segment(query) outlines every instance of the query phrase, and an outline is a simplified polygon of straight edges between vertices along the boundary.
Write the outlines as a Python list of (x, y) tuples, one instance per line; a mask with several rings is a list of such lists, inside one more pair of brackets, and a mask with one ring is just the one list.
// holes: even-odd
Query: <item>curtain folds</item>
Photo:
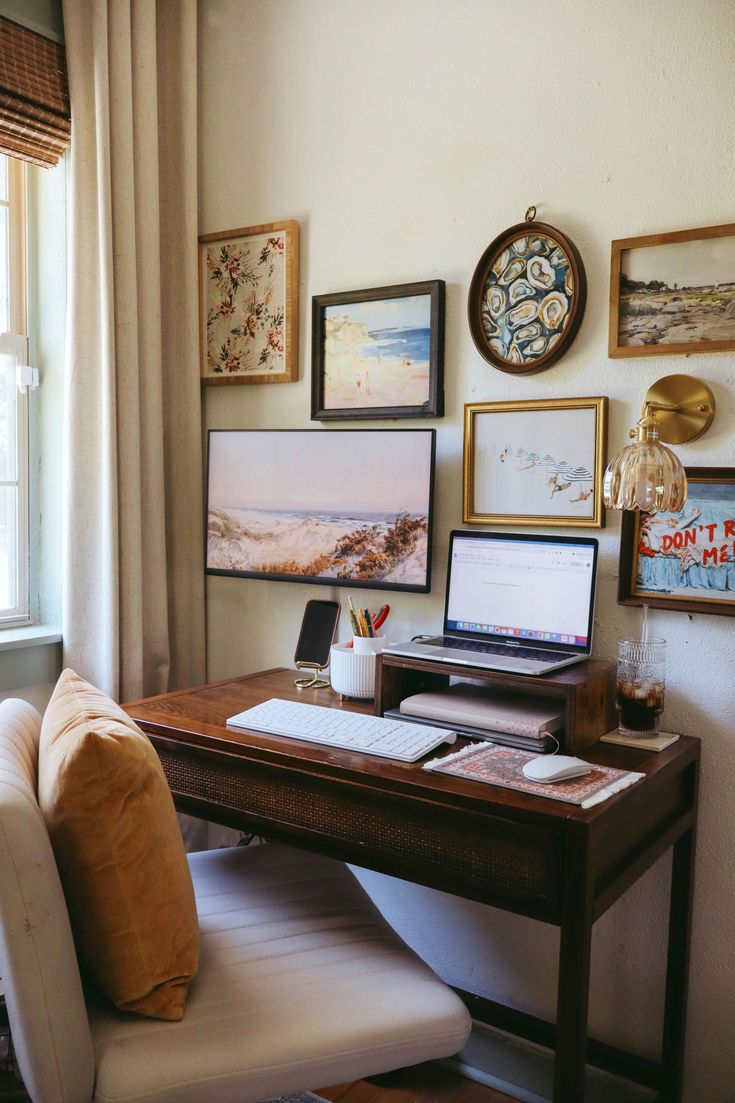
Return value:
[(118, 700), (127, 700), (205, 681), (201, 404), (198, 359), (196, 127), (196, 0), (63, 0), (72, 114), (66, 412), (63, 635), (66, 663)]

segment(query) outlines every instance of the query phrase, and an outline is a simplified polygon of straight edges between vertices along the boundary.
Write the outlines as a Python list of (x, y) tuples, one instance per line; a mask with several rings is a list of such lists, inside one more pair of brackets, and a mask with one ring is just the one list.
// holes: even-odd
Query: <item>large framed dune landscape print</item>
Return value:
[(405, 591), (428, 592), (430, 585), (432, 514), (436, 434), (434, 429), (338, 429), (330, 430), (211, 430), (208, 437), (207, 518), (206, 570), (209, 574)]

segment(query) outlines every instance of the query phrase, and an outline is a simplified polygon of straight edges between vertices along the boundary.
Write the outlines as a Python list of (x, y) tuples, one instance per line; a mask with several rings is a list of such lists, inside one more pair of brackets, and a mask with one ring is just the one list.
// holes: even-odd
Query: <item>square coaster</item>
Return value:
[(624, 736), (615, 729), (601, 737), (600, 741), (632, 747), (642, 750), (660, 752), (678, 740), (680, 735), (671, 733), (661, 732), (655, 737), (647, 739), (640, 739)]

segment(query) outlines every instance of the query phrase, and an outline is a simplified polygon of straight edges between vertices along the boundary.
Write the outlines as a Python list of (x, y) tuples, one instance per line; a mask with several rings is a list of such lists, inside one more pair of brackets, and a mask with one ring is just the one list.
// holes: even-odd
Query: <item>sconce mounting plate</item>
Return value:
[(683, 374), (674, 374), (660, 379), (651, 386), (645, 395), (644, 406), (649, 405), (654, 413), (659, 424), (661, 441), (671, 444), (680, 444), (696, 439), (706, 432), (713, 420), (716, 408), (714, 396), (708, 385), (699, 379)]

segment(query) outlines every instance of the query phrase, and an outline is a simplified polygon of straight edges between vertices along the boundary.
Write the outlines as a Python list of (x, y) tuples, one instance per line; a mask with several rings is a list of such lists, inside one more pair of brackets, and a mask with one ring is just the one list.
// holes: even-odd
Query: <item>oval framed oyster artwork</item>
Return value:
[(469, 325), (474, 342), (481, 355), (496, 368), (512, 374), (532, 374), (546, 369), (562, 356), (575, 337), (583, 316), (586, 299), (586, 278), (581, 256), (571, 240), (552, 226), (534, 221), (536, 208), (530, 208), (525, 221), (504, 231), (485, 250), (472, 277), (468, 302)]

